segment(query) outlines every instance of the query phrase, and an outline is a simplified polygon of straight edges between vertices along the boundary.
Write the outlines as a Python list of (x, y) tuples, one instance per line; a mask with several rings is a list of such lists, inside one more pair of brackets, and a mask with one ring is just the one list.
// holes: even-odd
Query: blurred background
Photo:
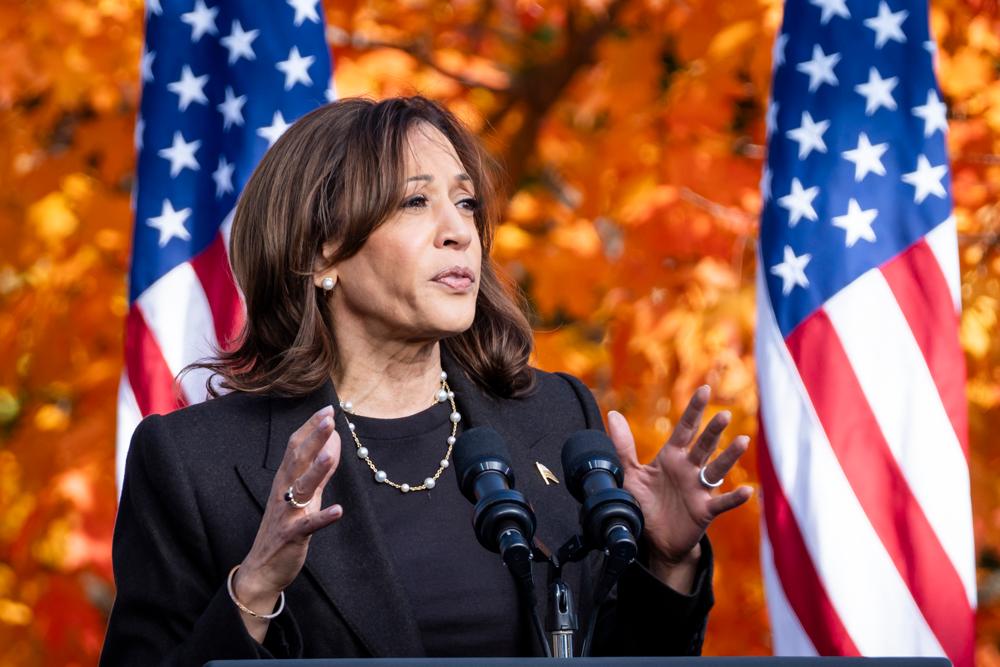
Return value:
[[(494, 255), (527, 293), (536, 334), (536, 366), (575, 373), (593, 388), (602, 406), (628, 414), (647, 457), (659, 447), (695, 387), (706, 382), (714, 387), (712, 410), (732, 410), (735, 432), (755, 433), (757, 403), (753, 356), (755, 251), (772, 42), (781, 22), (781, 0), (478, 0), (324, 1), (338, 97), (421, 93), (444, 102), (481, 135), (509, 171), (511, 197)], [(0, 665), (96, 665), (113, 594), (110, 549), (116, 503), (114, 459), (116, 391), (121, 372), (134, 160), (133, 131), (137, 108), (144, 11), (141, 0), (0, 0)], [(932, 31), (938, 42), (938, 79), (949, 108), (949, 144), (962, 270), (961, 340), (968, 366), (972, 485), (979, 593), (976, 663), (1000, 666), (1000, 240), (1000, 12), (996, 0), (933, 0)], [(756, 501), (714, 523), (717, 605), (710, 618), (706, 655), (769, 654), (770, 640), (758, 558), (759, 506)], [(756, 484), (753, 455), (726, 482)]]

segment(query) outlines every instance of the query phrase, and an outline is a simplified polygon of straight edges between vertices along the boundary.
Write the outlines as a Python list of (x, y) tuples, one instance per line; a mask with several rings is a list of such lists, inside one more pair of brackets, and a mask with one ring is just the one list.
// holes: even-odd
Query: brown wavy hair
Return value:
[[(339, 362), (334, 340), (332, 315), (322, 290), (314, 285), (313, 276), (317, 266), (331, 265), (357, 254), (373, 231), (388, 219), (403, 202), (408, 131), (419, 121), (433, 125), (449, 139), (471, 180), (479, 203), (474, 219), (483, 248), (483, 261), (474, 321), (468, 330), (441, 343), (475, 382), (492, 395), (506, 397), (521, 396), (533, 388), (533, 375), (528, 365), (533, 336), (514, 287), (500, 277), (490, 257), (493, 235), (502, 211), (500, 168), (474, 135), (443, 106), (420, 96), (375, 100), (347, 98), (312, 111), (292, 125), (266, 153), (245, 186), (236, 209), (229, 246), (233, 273), (245, 299), (247, 319), (232, 348), (191, 366), (212, 371), (207, 390), (217, 396), (216, 384), (228, 390), (296, 396), (314, 391), (327, 381)], [(336, 244), (335, 254), (325, 263), (321, 247), (330, 240)]]

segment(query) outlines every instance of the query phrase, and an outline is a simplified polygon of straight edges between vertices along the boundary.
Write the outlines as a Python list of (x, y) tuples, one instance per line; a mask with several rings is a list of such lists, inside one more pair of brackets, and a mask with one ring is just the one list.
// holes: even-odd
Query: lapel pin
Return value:
[(549, 468), (548, 468), (543, 464), (536, 461), (535, 464), (540, 474), (546, 485), (552, 483), (559, 484), (559, 481)]

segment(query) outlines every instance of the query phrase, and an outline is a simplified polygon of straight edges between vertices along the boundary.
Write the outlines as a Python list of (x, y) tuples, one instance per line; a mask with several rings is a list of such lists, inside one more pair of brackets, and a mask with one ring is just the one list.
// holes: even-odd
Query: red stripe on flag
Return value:
[(174, 377), (162, 355), (159, 345), (145, 321), (138, 307), (134, 303), (128, 313), (126, 320), (125, 345), (125, 362), (128, 379), (142, 415), (157, 414), (166, 414), (187, 404), (178, 387), (175, 383)]
[(190, 262), (202, 285), (212, 312), (217, 340), (221, 349), (226, 349), (238, 333), (243, 322), (243, 309), (231, 270), (222, 235), (217, 233), (214, 240)]
[(763, 423), (758, 415), (759, 428), (757, 449), (758, 455), (758, 472), (764, 498), (764, 515), (774, 557), (775, 569), (788, 602), (819, 655), (860, 656), (860, 653), (840, 619), (815, 568), (790, 505), (778, 480), (773, 466)]
[(821, 309), (800, 324), (785, 340), (835, 454), (864, 510), (931, 629), (956, 667), (972, 665), (973, 633), (973, 615), (963, 584), (908, 485), (883, 436), (837, 335), (825, 311)]
[(882, 272), (900, 306), (931, 373), (942, 402), (955, 431), (967, 460), (969, 456), (967, 406), (965, 396), (966, 369), (964, 356), (957, 335), (959, 323), (947, 281), (930, 247), (923, 238), (882, 268)]

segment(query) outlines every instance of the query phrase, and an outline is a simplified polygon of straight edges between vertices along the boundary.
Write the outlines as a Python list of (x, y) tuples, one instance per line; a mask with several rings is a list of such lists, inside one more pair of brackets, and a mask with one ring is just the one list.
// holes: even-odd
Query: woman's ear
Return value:
[(337, 244), (331, 241), (323, 244), (321, 252), (315, 259), (313, 277), (315, 286), (323, 289), (328, 292), (334, 288), (338, 279), (338, 272), (336, 266), (330, 262), (337, 248)]

